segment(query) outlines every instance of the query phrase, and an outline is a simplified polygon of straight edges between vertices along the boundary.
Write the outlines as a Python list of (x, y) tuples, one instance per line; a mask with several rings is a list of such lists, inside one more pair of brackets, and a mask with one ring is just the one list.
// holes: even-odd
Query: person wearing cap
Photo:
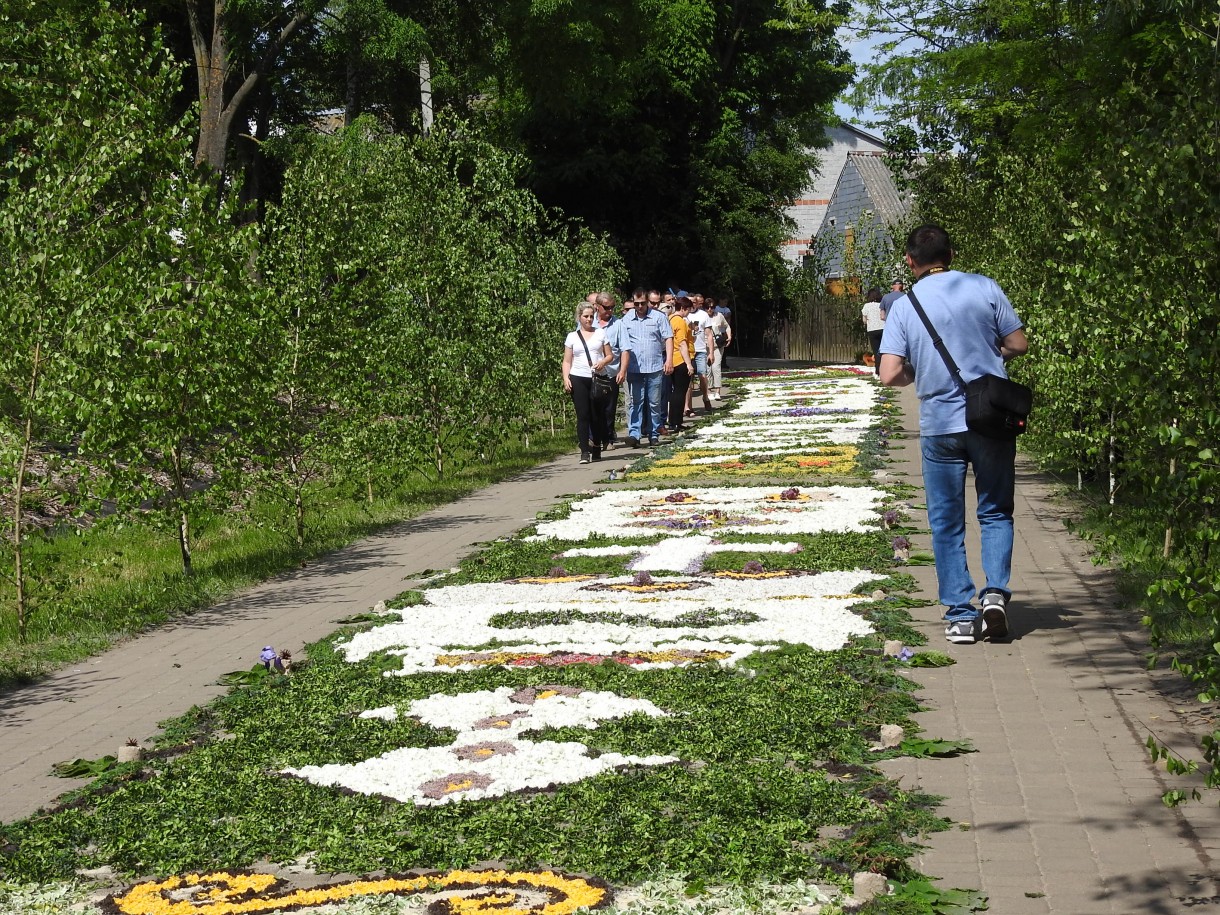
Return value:
[(890, 308), (896, 301), (905, 296), (905, 282), (901, 279), (895, 279), (891, 285), (891, 291), (885, 294), (880, 300), (880, 317), (883, 324)]

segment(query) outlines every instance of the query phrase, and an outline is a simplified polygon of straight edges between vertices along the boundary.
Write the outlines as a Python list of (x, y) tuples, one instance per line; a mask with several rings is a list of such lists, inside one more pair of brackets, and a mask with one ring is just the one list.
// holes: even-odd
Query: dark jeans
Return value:
[(604, 402), (592, 399), (592, 380), (588, 377), (569, 375), (571, 386), (571, 394), (577, 419), (577, 440), (579, 448), (583, 452), (598, 450), (607, 442), (607, 434), (605, 428)]
[(684, 363), (678, 362), (674, 367), (672, 375), (672, 389), (670, 394), (668, 410), (668, 427), (671, 432), (675, 432), (682, 428), (683, 424), (686, 395), (690, 382), (690, 375)]
[(874, 355), (875, 363), (874, 361), (875, 374), (879, 375), (879, 368), (881, 356), (880, 350), (883, 334), (883, 329), (876, 331), (868, 331), (867, 334), (871, 349)]
[(603, 427), (606, 436), (603, 444), (616, 439), (615, 431), (617, 424), (620, 385), (615, 381), (614, 386), (614, 396), (603, 401), (594, 401), (595, 406), (600, 406), (603, 411)]

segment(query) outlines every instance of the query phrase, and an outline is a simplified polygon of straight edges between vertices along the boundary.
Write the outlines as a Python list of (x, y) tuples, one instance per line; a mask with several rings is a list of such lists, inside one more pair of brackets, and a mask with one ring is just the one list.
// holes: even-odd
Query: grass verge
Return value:
[(569, 434), (548, 438), (536, 437), (530, 448), (505, 444), (491, 463), (475, 462), (442, 482), (416, 480), (369, 501), (353, 498), (333, 488), (316, 488), (311, 494), (315, 510), (310, 516), (305, 549), (296, 548), (284, 511), (266, 501), (256, 501), (245, 511), (212, 512), (199, 519), (195, 531), (195, 575), (184, 577), (174, 532), (140, 520), (109, 519), (92, 528), (71, 531), (29, 544), (29, 563), (42, 574), (26, 642), (18, 640), (9, 581), (0, 575), (0, 693), (28, 683), (54, 669), (102, 651), (120, 639), (205, 608), (269, 577), (458, 498), (571, 450)]

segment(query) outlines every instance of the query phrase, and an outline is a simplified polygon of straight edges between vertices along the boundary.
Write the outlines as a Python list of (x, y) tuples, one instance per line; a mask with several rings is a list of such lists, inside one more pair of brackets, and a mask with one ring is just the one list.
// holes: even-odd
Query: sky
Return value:
[[(861, 40), (856, 38), (852, 29), (844, 28), (839, 31), (840, 41), (849, 49), (853, 61), (859, 64), (874, 61), (875, 46), (880, 39), (869, 39)], [(866, 109), (857, 114), (852, 107), (841, 101), (837, 101), (834, 107), (835, 113), (848, 122), (856, 123), (869, 133), (879, 135), (879, 129), (867, 126), (867, 122), (876, 119), (876, 112), (871, 109)]]

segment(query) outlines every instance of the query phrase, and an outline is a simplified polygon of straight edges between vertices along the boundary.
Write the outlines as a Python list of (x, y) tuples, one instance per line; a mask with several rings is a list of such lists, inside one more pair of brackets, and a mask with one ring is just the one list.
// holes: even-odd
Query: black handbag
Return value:
[(985, 374), (967, 383), (963, 381), (960, 371), (915, 295), (913, 289), (906, 294), (930, 335), (934, 346), (952, 375), (966, 393), (966, 422), (969, 429), (987, 437), (998, 439), (1013, 439), (1026, 431), (1028, 417), (1032, 407), (1033, 391), (1028, 387), (1001, 376)]
[(592, 369), (593, 361), (587, 343), (577, 330), (586, 353), (587, 360), (591, 371), (591, 396), (593, 400), (604, 401), (613, 398), (617, 392), (617, 387), (613, 379)]

